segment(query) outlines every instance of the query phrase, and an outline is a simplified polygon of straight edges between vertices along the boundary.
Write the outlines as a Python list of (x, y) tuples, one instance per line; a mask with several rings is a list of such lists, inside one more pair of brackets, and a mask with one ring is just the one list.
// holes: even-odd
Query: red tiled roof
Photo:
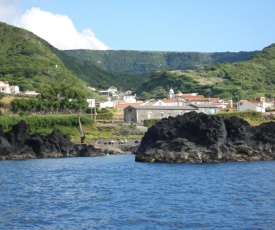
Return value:
[(162, 101), (166, 103), (173, 102), (179, 102), (179, 100), (177, 99), (163, 99)]
[(140, 106), (140, 105), (144, 103), (142, 102), (137, 102), (135, 103), (122, 103), (117, 105), (118, 110), (119, 109), (123, 109), (129, 106)]
[(197, 95), (195, 96), (181, 96), (184, 98), (188, 100), (189, 101), (209, 101), (209, 98), (206, 98), (202, 95)]
[(209, 98), (211, 102), (212, 101), (219, 101), (221, 99), (219, 98)]

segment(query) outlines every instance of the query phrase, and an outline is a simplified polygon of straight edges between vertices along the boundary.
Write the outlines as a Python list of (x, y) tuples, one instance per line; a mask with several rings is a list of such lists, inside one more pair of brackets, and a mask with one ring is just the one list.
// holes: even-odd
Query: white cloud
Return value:
[(78, 31), (74, 25), (72, 21), (68, 16), (59, 14), (54, 14), (50, 12), (44, 11), (39, 8), (32, 8), (28, 10), (20, 16), (20, 6), (21, 0), (0, 0), (0, 21), (2, 21), (28, 30), (32, 32), (38, 36), (44, 39), (57, 48), (62, 50), (69, 49), (86, 49), (103, 50), (110, 49), (109, 47), (98, 39), (96, 37), (92, 30), (86, 29), (82, 31)]
[(59, 14), (54, 14), (50, 12), (44, 11), (39, 8), (32, 8), (26, 11), (17, 21), (16, 26), (24, 28), (32, 32), (38, 36), (44, 39), (57, 48), (62, 50), (73, 49), (86, 49), (105, 50), (110, 48), (94, 36), (94, 33), (89, 29), (84, 30), (80, 32), (76, 29), (72, 21), (68, 16)]

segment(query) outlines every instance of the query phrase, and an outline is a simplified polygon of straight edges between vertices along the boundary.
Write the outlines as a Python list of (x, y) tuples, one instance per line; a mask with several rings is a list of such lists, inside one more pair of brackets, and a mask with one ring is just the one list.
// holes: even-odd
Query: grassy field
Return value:
[[(139, 131), (135, 126), (126, 126), (114, 124), (96, 124), (94, 125), (87, 125), (83, 126), (83, 128), (85, 135), (85, 143), (89, 143), (94, 139), (141, 139), (143, 135), (143, 132)], [(81, 136), (79, 132), (75, 132), (77, 133), (74, 135), (70, 135), (72, 141), (76, 143), (80, 143)], [(61, 130), (61, 131), (65, 133), (65, 132)], [(77, 128), (76, 131), (78, 131)]]
[(16, 98), (15, 96), (11, 95), (10, 96), (6, 96), (1, 99), (0, 100), (1, 101), (5, 103), (6, 104), (10, 104), (12, 100)]

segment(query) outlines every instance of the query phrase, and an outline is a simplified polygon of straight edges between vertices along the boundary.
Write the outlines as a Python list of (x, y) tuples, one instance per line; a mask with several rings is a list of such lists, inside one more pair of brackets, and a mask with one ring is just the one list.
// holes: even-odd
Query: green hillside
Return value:
[(108, 72), (88, 61), (67, 55), (65, 52), (58, 50), (52, 47), (49, 47), (53, 53), (55, 53), (63, 62), (65, 66), (73, 72), (81, 79), (91, 86), (92, 86), (98, 89), (106, 89), (111, 86), (115, 86), (119, 89), (134, 89), (139, 86), (140, 86), (141, 80), (132, 75), (113, 73)]
[(86, 91), (88, 85), (101, 89), (107, 88), (113, 85), (119, 88), (123, 88), (127, 89), (135, 87), (140, 84), (140, 79), (135, 79), (134, 77), (125, 75), (107, 73), (109, 72), (103, 70), (89, 62), (72, 57), (67, 55), (62, 51), (55, 48), (47, 42), (30, 32), (26, 30), (19, 28), (0, 22), (0, 81), (6, 81), (11, 85), (19, 85), (20, 91), (31, 90), (43, 91), (46, 88), (50, 88), (59, 85), (65, 85), (70, 86), (77, 90)]
[(235, 53), (231, 52), (211, 53), (187, 52), (176, 52), (144, 51), (111, 50), (102, 51), (98, 50), (69, 50), (64, 52), (71, 56), (77, 57), (79, 59), (87, 61), (94, 64), (103, 69), (109, 72), (114, 73), (136, 75), (147, 75), (154, 71), (179, 70), (194, 69), (206, 65), (210, 65), (216, 63), (232, 62), (248, 60), (255, 52), (241, 52)]
[(170, 88), (183, 92), (197, 92), (206, 96), (237, 99), (242, 98), (251, 99), (257, 96), (275, 97), (275, 48), (274, 44), (258, 52), (222, 53), (165, 52), (119, 51), (110, 50), (106, 51), (76, 50), (63, 52), (55, 48), (44, 40), (25, 30), (5, 24), (0, 22), (0, 81), (6, 81), (13, 85), (18, 85), (21, 91), (28, 90), (36, 90), (42, 92), (46, 90), (55, 94), (63, 88), (67, 88), (66, 94), (72, 95), (86, 93), (88, 85), (101, 89), (107, 88), (113, 85), (120, 89), (137, 89), (137, 94), (144, 98), (150, 96), (159, 97), (166, 96)]
[(65, 66), (62, 61), (57, 55), (53, 53), (49, 47), (54, 48), (44, 41), (33, 34), (25, 30), (2, 23), (0, 23), (0, 80), (9, 82), (10, 85), (17, 85), (20, 87), (20, 91), (29, 90), (41, 90), (47, 87), (53, 87), (60, 84), (73, 85), (81, 90), (86, 89), (84, 82), (82, 81)]
[(182, 93), (191, 92), (197, 92), (206, 96), (207, 97), (220, 97), (226, 99), (238, 99), (243, 98), (248, 99), (252, 99), (259, 96), (264, 96), (271, 99), (275, 97), (275, 44), (273, 44), (256, 53), (247, 61), (231, 63), (218, 63), (210, 66), (200, 67), (195, 70), (171, 71), (167, 72), (161, 71), (154, 72), (142, 85), (138, 90), (138, 93), (144, 95), (148, 96), (148, 93), (154, 94), (150, 96), (155, 96), (168, 94), (168, 90), (172, 87), (176, 92), (181, 91)]

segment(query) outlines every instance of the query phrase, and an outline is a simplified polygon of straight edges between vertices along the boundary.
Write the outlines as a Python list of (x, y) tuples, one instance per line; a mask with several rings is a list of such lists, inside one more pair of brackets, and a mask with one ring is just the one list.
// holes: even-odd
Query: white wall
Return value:
[(260, 112), (265, 112), (265, 109), (259, 106), (257, 106), (251, 103), (245, 103), (247, 104), (240, 105), (238, 109), (240, 111), (250, 110)]

